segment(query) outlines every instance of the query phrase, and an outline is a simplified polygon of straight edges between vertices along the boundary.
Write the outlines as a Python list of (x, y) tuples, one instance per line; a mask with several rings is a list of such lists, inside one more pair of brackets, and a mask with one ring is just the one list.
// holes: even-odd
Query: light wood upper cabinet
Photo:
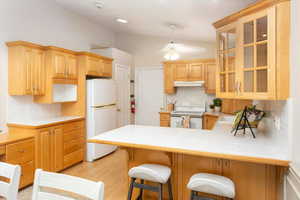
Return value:
[(32, 82), (32, 87), (33, 95), (43, 95), (45, 92), (45, 76), (44, 61), (45, 55), (43, 51), (34, 49), (32, 51), (33, 63)]
[(205, 74), (205, 92), (209, 94), (215, 94), (216, 90), (216, 64), (214, 63), (208, 63), (207, 65), (206, 63)]
[(26, 42), (19, 41), (15, 42), (7, 42), (8, 50), (8, 61), (9, 67), (8, 66), (9, 95), (43, 95), (45, 91), (44, 75), (45, 69), (44, 62), (45, 56), (42, 45), (41, 46)]
[(221, 98), (256, 99), (269, 100), (283, 100), (289, 98), (289, 48), (290, 26), (290, 1), (269, 1), (273, 3), (267, 5), (262, 1), (257, 3), (252, 6), (219, 21), (214, 24), (217, 29), (218, 53), (217, 82), (217, 96)]
[(234, 97), (237, 93), (237, 89), (238, 85), (237, 78), (236, 55), (238, 42), (237, 39), (237, 31), (236, 24), (234, 23), (221, 28), (217, 31), (218, 47), (218, 59), (216, 73), (216, 93), (218, 97), (223, 98), (227, 98)]
[(194, 81), (205, 80), (205, 64), (203, 63), (193, 63), (189, 65), (189, 69), (188, 80), (190, 81)]
[(174, 73), (173, 66), (170, 64), (165, 64), (164, 67), (164, 90), (166, 94), (171, 94), (175, 93), (174, 82)]
[(196, 60), (186, 60), (170, 61), (164, 62), (164, 90), (166, 94), (171, 94), (175, 93), (174, 82), (177, 81), (205, 81), (205, 90), (207, 93), (214, 94), (215, 92), (215, 76), (216, 78), (215, 71), (216, 65), (214, 59), (198, 59)]
[(174, 80), (177, 81), (197, 81), (204, 80), (205, 78), (205, 67), (204, 63), (175, 63), (174, 65), (173, 63), (174, 73)]
[(102, 60), (94, 57), (88, 57), (87, 74), (88, 75), (95, 76), (99, 76), (103, 73), (103, 69), (104, 65)]
[(67, 70), (66, 68), (67, 77), (70, 79), (77, 79), (78, 75), (77, 62), (77, 57), (74, 55), (68, 55), (67, 58)]
[(103, 76), (108, 77), (112, 77), (112, 61), (110, 60), (103, 60)]
[(189, 65), (185, 63), (175, 63), (177, 64), (173, 64), (174, 74), (174, 80), (177, 81), (186, 81), (188, 80), (189, 72)]
[(53, 61), (53, 78), (65, 78), (66, 76), (66, 66), (67, 62), (66, 55), (64, 53), (60, 52), (54, 52), (52, 53), (53, 59), (52, 57)]
[(54, 68), (49, 70), (53, 72), (50, 74), (53, 74), (51, 78), (59, 80), (61, 83), (65, 83), (69, 80), (74, 80), (76, 81), (78, 77), (77, 72), (78, 71), (77, 67), (77, 62), (76, 53), (70, 50), (63, 49), (58, 47), (48, 46), (50, 47), (46, 47), (47, 53), (47, 60), (50, 60), (50, 66), (48, 67)]
[(79, 52), (78, 55), (83, 62), (85, 65), (86, 73), (86, 75), (97, 77), (108, 77), (108, 78), (112, 77), (112, 63), (113, 59), (96, 54), (88, 52)]
[(248, 97), (252, 99), (276, 99), (276, 36), (276, 11), (274, 6), (270, 8), (246, 17), (240, 18), (238, 26), (241, 33), (239, 44), (240, 50), (239, 54), (240, 58), (240, 87), (241, 97), (244, 98)]

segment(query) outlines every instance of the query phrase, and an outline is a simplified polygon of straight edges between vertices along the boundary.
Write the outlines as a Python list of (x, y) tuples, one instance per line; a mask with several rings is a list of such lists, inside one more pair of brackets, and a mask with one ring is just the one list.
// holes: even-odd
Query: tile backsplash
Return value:
[(32, 96), (8, 96), (9, 99), (7, 107), (8, 105), (7, 122), (14, 121), (30, 120), (37, 119), (49, 118), (53, 117), (60, 116), (61, 110), (61, 105), (59, 104), (40, 104), (34, 103), (33, 98)]
[(288, 147), (289, 130), (291, 125), (290, 123), (290, 119), (289, 112), (291, 112), (291, 102), (292, 101), (289, 100), (285, 101), (255, 101), (254, 103), (259, 109), (263, 109), (267, 114), (265, 118), (262, 121), (262, 122), (259, 127), (264, 134), (268, 137), (274, 141), (274, 145), (279, 144), (283, 145)]
[(216, 97), (213, 95), (206, 94), (204, 88), (196, 87), (178, 87), (175, 94), (166, 96), (166, 102), (167, 104), (176, 101), (176, 105), (182, 105), (180, 106), (187, 105), (198, 105), (202, 106), (211, 104), (213, 99)]

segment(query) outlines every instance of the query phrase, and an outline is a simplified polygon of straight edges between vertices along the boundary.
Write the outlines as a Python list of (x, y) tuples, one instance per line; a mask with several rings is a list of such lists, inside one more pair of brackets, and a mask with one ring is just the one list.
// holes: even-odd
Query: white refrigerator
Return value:
[[(92, 79), (87, 81), (87, 117), (86, 121), (87, 133), (87, 139), (107, 131), (117, 128), (117, 116), (116, 93), (116, 85), (114, 80), (108, 79)], [(91, 162), (96, 159), (100, 158), (116, 150), (117, 147), (109, 145), (88, 143), (87, 146), (87, 161)]]

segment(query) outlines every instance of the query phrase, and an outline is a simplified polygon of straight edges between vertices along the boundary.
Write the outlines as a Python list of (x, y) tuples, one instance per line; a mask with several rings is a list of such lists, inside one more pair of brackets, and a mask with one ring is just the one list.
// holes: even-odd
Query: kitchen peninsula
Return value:
[[(253, 139), (250, 135), (240, 135), (235, 137), (230, 133), (231, 125), (218, 123), (213, 130), (190, 129), (157, 127), (132, 125), (113, 130), (97, 136), (87, 141), (92, 143), (109, 144), (120, 146), (128, 152), (128, 168), (145, 163), (156, 163), (170, 166), (172, 169), (172, 179), (175, 199), (181, 200), (185, 200), (189, 199), (189, 191), (186, 187), (189, 179), (193, 174), (201, 172), (211, 173), (223, 175), (232, 179), (236, 186), (236, 190), (237, 194), (236, 199), (241, 200), (250, 200), (254, 199), (267, 200), (275, 200), (280, 198), (283, 181), (283, 176), (285, 171), (289, 164), (288, 152), (284, 142), (275, 145), (270, 141), (268, 137), (261, 133), (257, 133), (257, 139)], [(155, 196), (151, 193), (144, 193), (148, 199)], [(220, 199), (218, 197), (213, 198)]]

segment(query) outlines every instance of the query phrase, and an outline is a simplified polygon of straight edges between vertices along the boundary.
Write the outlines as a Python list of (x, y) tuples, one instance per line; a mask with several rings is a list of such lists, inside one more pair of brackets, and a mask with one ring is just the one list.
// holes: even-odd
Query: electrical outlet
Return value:
[(274, 119), (274, 124), (276, 129), (279, 130), (280, 130), (280, 117), (275, 116)]

